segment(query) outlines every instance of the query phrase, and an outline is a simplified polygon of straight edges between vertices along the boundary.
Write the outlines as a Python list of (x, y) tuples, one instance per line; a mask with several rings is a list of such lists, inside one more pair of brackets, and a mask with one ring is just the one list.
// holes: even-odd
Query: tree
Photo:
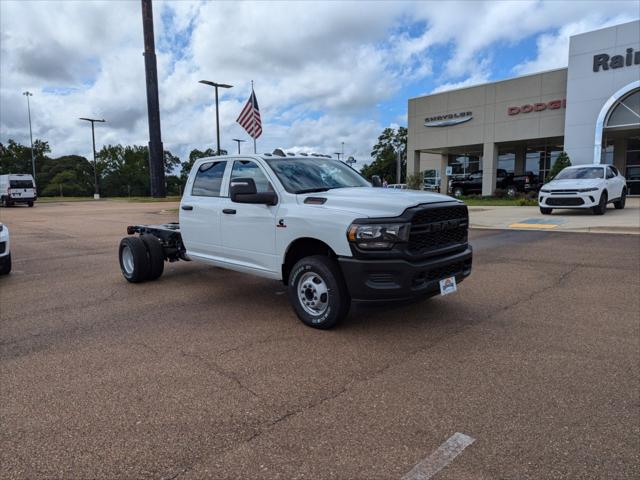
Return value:
[[(137, 146), (108, 145), (102, 148), (97, 155), (101, 194), (105, 196), (146, 196), (150, 195), (148, 152), (147, 146)], [(166, 175), (169, 176), (180, 163), (180, 159), (169, 151), (164, 151), (164, 166)]]
[(38, 182), (43, 196), (54, 196), (58, 195), (77, 196), (87, 196), (92, 194), (94, 190), (94, 184), (93, 165), (85, 157), (74, 155), (68, 155), (57, 158), (44, 157), (40, 163), (41, 168), (38, 173)]
[(560, 171), (569, 166), (571, 166), (571, 162), (569, 157), (567, 153), (563, 151), (558, 157), (556, 161), (548, 173), (545, 179), (545, 183), (551, 181)]
[(378, 138), (378, 142), (373, 148), (371, 155), (374, 159), (372, 163), (363, 167), (361, 172), (364, 177), (369, 179), (374, 175), (378, 175), (382, 178), (386, 179), (389, 183), (395, 183), (396, 177), (397, 151), (401, 151), (401, 183), (405, 182), (406, 176), (407, 127), (400, 127), (396, 130), (386, 127)]

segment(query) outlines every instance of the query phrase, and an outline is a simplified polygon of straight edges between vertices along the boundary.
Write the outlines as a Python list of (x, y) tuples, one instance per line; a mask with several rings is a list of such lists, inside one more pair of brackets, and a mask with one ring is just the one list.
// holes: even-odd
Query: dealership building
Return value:
[(568, 68), (559, 69), (410, 99), (408, 103), (408, 174), (422, 172), (426, 183), (438, 183), (443, 193), (450, 178), (482, 171), (482, 195), (495, 193), (497, 169), (503, 169), (516, 175), (531, 172), (544, 178), (562, 151), (566, 151), (573, 164), (614, 164), (627, 179), (630, 194), (640, 195), (640, 20), (570, 37)]

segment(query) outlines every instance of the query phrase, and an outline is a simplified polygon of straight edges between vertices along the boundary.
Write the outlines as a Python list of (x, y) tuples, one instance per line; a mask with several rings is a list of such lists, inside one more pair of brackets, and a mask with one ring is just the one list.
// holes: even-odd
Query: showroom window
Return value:
[(515, 168), (516, 154), (514, 149), (499, 149), (498, 158), (498, 168), (506, 171), (509, 173), (515, 173)]
[(448, 165), (452, 167), (452, 178), (465, 176), (481, 170), (481, 164), (480, 155), (470, 154), (463, 154), (457, 155), (453, 154), (448, 157)]

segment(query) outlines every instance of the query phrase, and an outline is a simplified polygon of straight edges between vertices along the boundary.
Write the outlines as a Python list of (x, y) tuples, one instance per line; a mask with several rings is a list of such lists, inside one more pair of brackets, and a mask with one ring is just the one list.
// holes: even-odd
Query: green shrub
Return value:
[(561, 171), (565, 168), (572, 165), (569, 157), (567, 153), (563, 151), (558, 157), (555, 163), (545, 178), (545, 182), (549, 182)]

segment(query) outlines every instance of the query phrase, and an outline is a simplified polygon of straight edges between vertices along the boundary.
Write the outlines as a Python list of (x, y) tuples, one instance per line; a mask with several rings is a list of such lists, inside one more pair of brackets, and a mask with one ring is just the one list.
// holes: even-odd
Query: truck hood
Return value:
[(402, 214), (407, 208), (426, 203), (437, 203), (449, 201), (459, 202), (451, 197), (437, 193), (369, 187), (356, 187), (352, 188), (342, 188), (321, 192), (298, 195), (298, 202), (302, 205), (307, 197), (326, 198), (326, 202), (320, 207), (353, 212), (363, 217), (393, 217)]
[(554, 180), (544, 185), (543, 188), (546, 189), (556, 190), (559, 189), (573, 189), (592, 188), (599, 187), (602, 183), (604, 179), (566, 179), (562, 180)]

